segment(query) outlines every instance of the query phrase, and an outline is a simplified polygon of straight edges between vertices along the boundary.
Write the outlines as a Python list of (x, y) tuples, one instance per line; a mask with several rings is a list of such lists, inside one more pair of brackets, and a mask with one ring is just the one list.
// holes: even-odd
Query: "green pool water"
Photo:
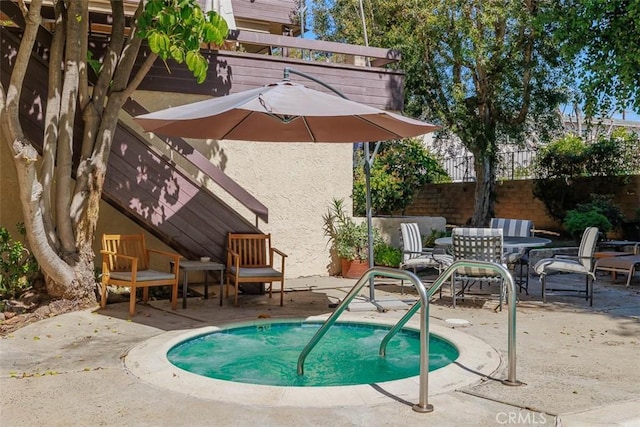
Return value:
[[(297, 360), (302, 350), (320, 327), (321, 323), (299, 322), (267, 323), (221, 330), (187, 340), (171, 348), (167, 354), (168, 360), (175, 365), (190, 372), (212, 378), (245, 383), (281, 386), (327, 386), (369, 384), (411, 377), (419, 374), (419, 331), (403, 329), (388, 343), (386, 357), (379, 356), (379, 345), (390, 328), (384, 326), (359, 323), (335, 323), (305, 360), (304, 376), (297, 375)], [(455, 346), (440, 337), (430, 334), (429, 370), (433, 371), (453, 362), (459, 354)]]

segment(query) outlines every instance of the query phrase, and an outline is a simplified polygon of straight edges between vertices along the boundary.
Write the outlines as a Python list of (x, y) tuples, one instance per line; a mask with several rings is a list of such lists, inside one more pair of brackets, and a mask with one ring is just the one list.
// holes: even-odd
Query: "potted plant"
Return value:
[[(333, 249), (341, 261), (342, 271), (343, 278), (359, 278), (368, 268), (368, 230), (365, 222), (358, 223), (348, 216), (344, 210), (344, 200), (334, 198), (327, 212), (323, 217), (324, 225), (324, 233), (330, 240)], [(378, 232), (374, 228), (374, 240), (378, 241), (381, 239)]]

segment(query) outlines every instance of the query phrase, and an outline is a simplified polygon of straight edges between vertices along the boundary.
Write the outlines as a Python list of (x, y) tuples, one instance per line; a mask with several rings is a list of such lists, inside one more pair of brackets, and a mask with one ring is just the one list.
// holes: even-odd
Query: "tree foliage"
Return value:
[(561, 44), (567, 65), (567, 71), (572, 74), (578, 82), (584, 98), (586, 116), (593, 116), (601, 112), (609, 113), (612, 108), (626, 108), (631, 107), (640, 113), (640, 0), (617, 0), (613, 1), (591, 0), (563, 0), (557, 2), (551, 19), (557, 23), (554, 33), (557, 41)]
[[(427, 183), (449, 181), (448, 176), (435, 157), (430, 154), (419, 140), (413, 139), (394, 141), (382, 143), (371, 168), (371, 181), (372, 209), (374, 214), (391, 214), (397, 212), (403, 212), (405, 208), (411, 204), (415, 195)], [(353, 197), (355, 214), (364, 216), (366, 211), (366, 188), (364, 175), (362, 153), (358, 151), (359, 159), (354, 165), (354, 186)]]
[[(508, 142), (522, 141), (535, 125), (537, 132), (554, 129), (559, 123), (555, 108), (563, 98), (557, 89), (559, 54), (547, 30), (544, 18), (548, 3), (535, 1), (427, 0), (412, 2), (397, 0), (371, 0), (365, 13), (371, 44), (399, 49), (402, 54), (401, 68), (406, 72), (405, 106), (409, 114), (442, 124), (446, 130), (456, 135), (474, 156), (476, 178), (475, 207), (472, 224), (486, 225), (493, 214), (499, 146)], [(357, 24), (357, 0), (314, 0), (314, 31), (323, 38), (336, 41), (361, 42), (363, 31)]]
[[(19, 48), (15, 54), (9, 86), (0, 86), (0, 130), (12, 153), (19, 183), (20, 197), (28, 242), (47, 279), (47, 290), (51, 296), (75, 300), (82, 304), (95, 304), (93, 257), (92, 246), (108, 158), (121, 107), (140, 83), (157, 58), (183, 60), (199, 81), (203, 81), (207, 72), (207, 62), (199, 53), (201, 43), (222, 44), (227, 32), (226, 24), (215, 12), (203, 13), (196, 0), (152, 0), (140, 2), (132, 18), (125, 17), (124, 1), (111, 1), (111, 31), (105, 51), (93, 51), (96, 46), (89, 42), (89, 2), (84, 0), (55, 1), (49, 4), (54, 14), (54, 28), (48, 53), (49, 69), (42, 156), (38, 155), (37, 147), (25, 136), (19, 118), (20, 98), (30, 59), (42, 20), (43, 0), (18, 1), (21, 15), (14, 19), (23, 31)], [(146, 39), (151, 51), (144, 55), (144, 61), (133, 75), (134, 65)], [(82, 136), (73, 135), (77, 120), (81, 120)], [(81, 140), (80, 150), (74, 151), (74, 139)], [(79, 159), (77, 169), (73, 167), (73, 159)], [(93, 79), (89, 69), (96, 71)]]

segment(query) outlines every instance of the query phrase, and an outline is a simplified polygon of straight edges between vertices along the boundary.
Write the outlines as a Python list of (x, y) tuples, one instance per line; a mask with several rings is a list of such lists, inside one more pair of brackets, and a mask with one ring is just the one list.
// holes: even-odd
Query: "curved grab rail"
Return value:
[(365, 284), (369, 283), (369, 280), (375, 276), (409, 280), (413, 283), (420, 296), (422, 304), (416, 304), (425, 308), (421, 311), (420, 346), (420, 368), (419, 403), (413, 406), (413, 409), (418, 412), (433, 412), (433, 406), (428, 403), (428, 372), (429, 350), (428, 327), (428, 295), (425, 286), (415, 274), (409, 271), (393, 269), (384, 267), (373, 267), (368, 270), (361, 277), (332, 314), (324, 323), (312, 338), (302, 351), (298, 359), (297, 370), (298, 375), (304, 375), (304, 362), (307, 356), (334, 323)]
[[(516, 295), (517, 291), (512, 276), (509, 272), (503, 265), (495, 263), (480, 261), (460, 260), (455, 262), (442, 273), (428, 290), (426, 302), (427, 306), (427, 310), (422, 310), (428, 312), (428, 302), (431, 297), (454, 272), (458, 267), (479, 267), (488, 268), (500, 274), (506, 280), (508, 288), (508, 308), (509, 312), (508, 323), (508, 375), (507, 379), (502, 381), (505, 385), (520, 385), (521, 383), (516, 380)], [(383, 339), (380, 346), (379, 354), (383, 357), (386, 353), (386, 347), (391, 338), (398, 332), (424, 303), (424, 298), (415, 303), (398, 322), (394, 325)], [(422, 315), (421, 318), (421, 332), (424, 325), (429, 332), (428, 316), (426, 326), (422, 322)]]

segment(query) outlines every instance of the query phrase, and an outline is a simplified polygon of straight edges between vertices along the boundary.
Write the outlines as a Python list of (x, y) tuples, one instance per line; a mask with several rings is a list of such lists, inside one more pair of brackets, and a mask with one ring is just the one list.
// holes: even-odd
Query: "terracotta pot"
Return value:
[(342, 274), (343, 278), (358, 279), (369, 269), (369, 265), (367, 260), (363, 261), (357, 260), (349, 261), (351, 260), (341, 259)]

